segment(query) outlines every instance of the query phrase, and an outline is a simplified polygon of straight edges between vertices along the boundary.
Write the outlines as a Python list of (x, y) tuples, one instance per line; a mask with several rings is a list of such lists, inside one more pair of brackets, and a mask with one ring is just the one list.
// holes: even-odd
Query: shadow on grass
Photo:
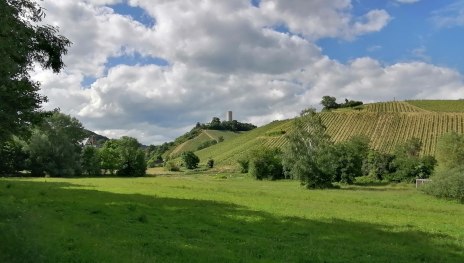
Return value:
[(395, 232), (386, 226), (333, 219), (325, 221), (320, 221), (289, 217), (280, 217), (264, 212), (254, 211), (232, 204), (209, 201), (166, 198), (129, 194), (119, 194), (90, 190), (78, 189), (79, 186), (63, 183), (49, 183), (14, 181), (0, 181), (0, 262), (217, 262), (248, 262), (252, 261), (291, 262), (464, 262), (462, 248), (451, 242), (449, 237), (415, 231)]

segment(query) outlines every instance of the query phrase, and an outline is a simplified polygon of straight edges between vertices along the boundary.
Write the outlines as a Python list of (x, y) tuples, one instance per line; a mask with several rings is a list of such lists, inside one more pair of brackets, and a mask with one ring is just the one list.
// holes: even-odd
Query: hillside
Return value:
[(219, 130), (202, 130), (200, 134), (194, 138), (183, 143), (175, 147), (169, 154), (170, 157), (175, 157), (179, 155), (183, 152), (190, 151), (197, 151), (198, 147), (204, 143), (209, 141), (214, 140), (218, 141), (221, 136), (223, 137), (224, 141), (229, 141), (229, 140), (238, 136), (244, 132), (221, 131)]
[[(440, 136), (448, 132), (455, 131), (459, 133), (464, 133), (464, 110), (458, 111), (460, 101), (440, 101), (440, 103), (433, 101), (429, 104), (422, 102), (416, 103), (412, 102), (389, 102), (368, 104), (358, 110), (325, 112), (319, 113), (324, 123), (327, 127), (327, 132), (335, 142), (344, 141), (356, 135), (364, 135), (370, 138), (372, 147), (383, 152), (392, 152), (397, 145), (413, 137), (419, 138), (423, 144), (422, 154), (429, 154), (434, 155), (437, 141)], [(219, 144), (196, 152), (203, 162), (212, 157), (218, 165), (235, 166), (238, 159), (249, 154), (250, 150), (262, 145), (273, 147), (282, 147), (285, 143), (285, 132), (289, 132), (293, 128), (291, 120), (276, 121)], [(438, 111), (438, 109), (452, 109), (456, 112), (444, 111)], [(433, 105), (434, 112), (431, 106), (426, 105)]]
[(430, 111), (443, 112), (464, 112), (464, 100), (460, 99), (462, 100), (422, 100), (408, 101), (406, 102), (424, 110)]

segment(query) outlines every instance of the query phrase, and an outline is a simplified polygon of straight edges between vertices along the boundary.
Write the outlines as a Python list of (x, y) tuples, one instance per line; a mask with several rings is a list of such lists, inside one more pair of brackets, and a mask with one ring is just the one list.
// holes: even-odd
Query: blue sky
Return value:
[(40, 2), (46, 10), (45, 22), (59, 27), (61, 33), (73, 42), (64, 60), (67, 68), (58, 75), (39, 68), (31, 75), (42, 84), (41, 92), (49, 98), (46, 109), (60, 108), (64, 112), (77, 117), (87, 128), (109, 137), (132, 136), (147, 144), (157, 144), (171, 140), (192, 128), (196, 122), (209, 122), (214, 115), (223, 119), (227, 110), (232, 110), (237, 120), (262, 125), (274, 120), (294, 117), (303, 109), (309, 107), (320, 108), (321, 97), (325, 95), (335, 96), (339, 100), (346, 98), (367, 102), (416, 99), (464, 99), (464, 62), (461, 58), (461, 45), (464, 41), (464, 1), (434, 0), (239, 0), (229, 1), (207, 0), (198, 1), (165, 0), (45, 0)]
[(462, 43), (464, 43), (464, 27), (456, 25), (438, 26), (434, 20), (436, 13), (457, 1), (444, 0), (436, 1), (428, 0), (410, 4), (400, 4), (389, 1), (361, 1), (353, 2), (354, 8), (354, 13), (362, 13), (370, 9), (385, 9), (392, 17), (391, 22), (379, 32), (359, 37), (351, 41), (330, 38), (322, 39), (318, 41), (324, 53), (335, 59), (345, 62), (361, 56), (369, 56), (389, 64), (405, 61), (422, 60), (435, 64), (451, 67), (464, 73), (464, 60), (458, 55), (462, 53)]

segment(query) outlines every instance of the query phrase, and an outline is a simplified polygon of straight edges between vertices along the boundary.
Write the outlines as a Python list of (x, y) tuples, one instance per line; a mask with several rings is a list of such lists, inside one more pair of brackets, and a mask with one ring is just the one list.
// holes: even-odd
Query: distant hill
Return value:
[[(422, 154), (429, 154), (434, 155), (438, 138), (445, 133), (453, 131), (464, 134), (464, 102), (460, 101), (406, 101), (402, 102), (386, 102), (367, 104), (359, 108), (344, 109), (318, 113), (327, 127), (327, 132), (335, 142), (344, 141), (356, 135), (364, 135), (370, 138), (372, 147), (383, 152), (392, 152), (396, 145), (400, 144), (413, 137), (419, 138), (423, 144)], [(283, 147), (286, 142), (285, 134), (293, 129), (292, 119), (291, 120), (276, 121), (202, 150), (195, 152), (204, 163), (209, 157), (213, 158), (217, 165), (236, 166), (236, 160), (249, 154), (250, 150), (262, 145), (273, 147)]]
[[(244, 132), (221, 131), (219, 130), (202, 130), (199, 135), (174, 147), (169, 153), (170, 158), (179, 156), (182, 152), (191, 151), (197, 151), (200, 146), (205, 145), (206, 142), (216, 141), (216, 143), (222, 143), (238, 136)], [(223, 142), (220, 142), (220, 137), (222, 137)]]
[(96, 143), (96, 145), (100, 146), (104, 144), (109, 138), (105, 136), (101, 135), (89, 130), (85, 129), (86, 136), (87, 138), (84, 143), (85, 144)]

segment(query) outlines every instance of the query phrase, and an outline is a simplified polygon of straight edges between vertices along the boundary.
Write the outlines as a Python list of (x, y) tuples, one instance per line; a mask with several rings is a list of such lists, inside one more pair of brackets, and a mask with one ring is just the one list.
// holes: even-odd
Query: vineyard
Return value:
[[(325, 112), (319, 113), (327, 128), (327, 132), (335, 142), (344, 141), (356, 135), (363, 135), (370, 138), (372, 148), (384, 152), (392, 152), (396, 146), (411, 138), (418, 138), (423, 142), (422, 153), (434, 155), (438, 138), (445, 133), (453, 131), (464, 134), (464, 112), (444, 112), (432, 111), (431, 107), (421, 108), (408, 102), (386, 102), (382, 103), (367, 104), (360, 110)], [(293, 123), (292, 119), (282, 121), (276, 121), (221, 143), (196, 152), (202, 161), (213, 157), (218, 165), (235, 166), (238, 159), (248, 156), (251, 150), (261, 146), (282, 148), (286, 142), (285, 134), (292, 131)], [(462, 102), (451, 101), (448, 107), (446, 101), (441, 101), (441, 108), (457, 110), (457, 105)]]
[(464, 112), (464, 100), (416, 100), (414, 101), (407, 101), (409, 104), (428, 111), (445, 112)]
[(371, 112), (403, 112), (401, 113), (410, 112), (425, 112), (426, 110), (406, 102), (382, 102), (378, 103), (368, 104), (363, 107), (362, 111)]

